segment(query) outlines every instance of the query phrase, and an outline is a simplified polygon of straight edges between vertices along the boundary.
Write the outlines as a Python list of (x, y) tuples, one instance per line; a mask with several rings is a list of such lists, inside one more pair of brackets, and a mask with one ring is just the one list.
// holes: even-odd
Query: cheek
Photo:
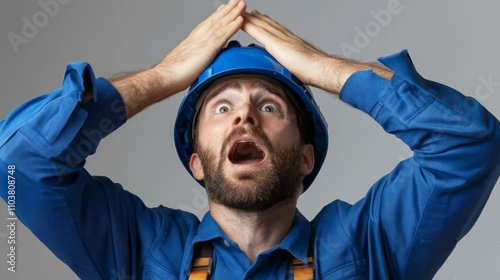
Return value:
[(292, 122), (278, 122), (274, 121), (276, 122), (271, 122), (271, 125), (269, 127), (269, 137), (276, 138), (277, 142), (288, 144), (293, 144), (300, 143), (300, 133), (296, 124)]
[(207, 123), (203, 123), (202, 126), (198, 127), (198, 144), (205, 148), (215, 149), (218, 150), (217, 145), (221, 146), (220, 145), (223, 141), (224, 130), (222, 126), (218, 125), (214, 122), (209, 124)]

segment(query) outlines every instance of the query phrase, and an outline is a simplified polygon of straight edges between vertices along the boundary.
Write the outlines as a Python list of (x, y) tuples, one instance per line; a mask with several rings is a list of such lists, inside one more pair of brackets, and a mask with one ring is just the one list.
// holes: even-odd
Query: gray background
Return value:
[[(121, 0), (91, 1), (61, 0), (57, 11), (48, 15), (37, 0), (3, 1), (0, 10), (0, 119), (4, 118), (9, 111), (26, 100), (59, 87), (66, 64), (75, 61), (89, 61), (98, 76), (152, 66), (181, 40), (221, 2), (208, 0), (149, 0), (143, 1)], [(442, 82), (480, 100), (496, 117), (500, 117), (500, 72), (498, 68), (500, 38), (498, 34), (500, 2), (494, 0), (460, 1), (403, 0), (361, 1), (249, 1), (248, 7), (268, 14), (301, 36), (329, 53), (343, 54), (340, 46), (348, 44), (359, 49), (351, 57), (368, 61), (407, 48), (410, 52), (417, 68), (424, 77)], [(182, 93), (139, 114), (101, 144), (97, 154), (88, 160), (87, 168), (94, 174), (108, 176), (142, 198), (148, 206), (164, 205), (191, 211), (200, 216), (207, 210), (204, 192), (187, 174), (179, 162), (173, 145), (172, 126)], [(319, 90), (313, 90), (328, 121), (331, 138), (328, 158), (313, 187), (300, 198), (299, 208), (310, 219), (327, 203), (338, 198), (352, 203), (361, 198), (374, 181), (392, 169), (397, 162), (411, 155), (408, 149), (393, 136), (386, 134), (368, 117)], [(434, 279), (500, 279), (500, 220), (500, 194), (497, 187), (473, 230), (461, 242)], [(0, 204), (0, 279), (75, 279), (75, 275), (23, 227), (17, 229), (17, 273), (7, 272), (6, 205), (2, 200)], [(36, 32), (15, 50), (8, 37), (9, 31), (22, 37), (23, 17), (39, 25)], [(387, 9), (388, 5), (397, 5), (398, 9), (387, 22), (377, 23), (373, 14)], [(363, 31), (367, 27), (370, 34), (369, 41), (356, 41), (356, 27)], [(252, 42), (249, 37), (240, 32), (235, 37), (246, 43)], [(489, 79), (495, 82), (486, 87), (484, 81)]]

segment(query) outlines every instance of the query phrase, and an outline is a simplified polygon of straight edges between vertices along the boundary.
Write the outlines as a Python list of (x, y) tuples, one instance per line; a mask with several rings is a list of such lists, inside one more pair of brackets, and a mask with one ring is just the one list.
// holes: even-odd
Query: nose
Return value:
[(246, 103), (244, 104), (243, 104), (238, 108), (233, 121), (233, 125), (235, 126), (239, 125), (248, 124), (255, 126), (259, 125), (257, 113), (256, 108), (250, 103)]

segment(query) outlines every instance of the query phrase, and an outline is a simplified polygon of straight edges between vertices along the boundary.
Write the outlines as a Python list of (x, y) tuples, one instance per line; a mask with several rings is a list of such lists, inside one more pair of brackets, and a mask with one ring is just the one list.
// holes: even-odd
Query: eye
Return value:
[(279, 111), (279, 107), (275, 104), (271, 103), (268, 103), (264, 104), (261, 108), (262, 111), (267, 112), (274, 113), (272, 112), (277, 112)]
[(218, 105), (217, 105), (215, 109), (215, 114), (221, 114), (229, 112), (231, 109), (230, 105), (226, 103), (222, 103)]

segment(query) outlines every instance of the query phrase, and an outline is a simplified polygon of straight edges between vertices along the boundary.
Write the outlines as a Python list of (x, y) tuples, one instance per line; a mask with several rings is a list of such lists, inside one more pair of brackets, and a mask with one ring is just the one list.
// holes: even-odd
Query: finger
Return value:
[(255, 11), (250, 12), (252, 13), (244, 13), (243, 16), (245, 21), (241, 29), (258, 41), (262, 44), (267, 45), (264, 43), (273, 41), (277, 42), (278, 39), (284, 41), (297, 40), (297, 36), (285, 27), (270, 18)]
[(211, 37), (220, 43), (221, 41), (217, 39), (221, 39), (223, 44), (240, 29), (243, 23), (243, 17), (241, 16), (245, 11), (246, 7), (246, 3), (242, 0), (243, 1), (236, 1), (235, 3), (231, 3), (233, 6), (225, 15), (217, 20), (211, 21), (208, 25), (209, 30), (205, 30), (206, 34), (204, 35)]
[(272, 41), (277, 39), (274, 34), (277, 33), (274, 27), (270, 27), (268, 24), (248, 13), (243, 14), (244, 21), (241, 29), (256, 40), (265, 47)]
[(248, 20), (254, 24), (261, 27), (265, 27), (267, 29), (272, 32), (275, 31), (281, 33), (288, 33), (292, 34), (288, 28), (287, 28), (283, 25), (272, 19), (268, 16), (260, 13), (259, 11), (255, 10), (252, 11), (252, 12), (248, 14)]
[(221, 22), (222, 24), (230, 22), (237, 20), (239, 17), (241, 21), (242, 20), (241, 15), (245, 12), (246, 6), (246, 2), (244, 1), (237, 1), (237, 2), (234, 6), (224, 17)]
[(234, 33), (236, 32), (235, 28), (239, 29), (242, 23), (241, 15), (244, 11), (246, 9), (246, 5), (245, 1), (239, 0), (241, 1), (236, 0), (227, 4), (221, 5), (219, 9), (202, 22), (195, 28), (194, 33), (198, 33), (207, 35), (212, 34), (226, 33), (226, 29), (230, 33)]
[(249, 13), (254, 17), (252, 18), (258, 19), (263, 23), (265, 23), (276, 28), (283, 28), (284, 26), (280, 24), (266, 15), (262, 14), (257, 10), (254, 10)]
[(228, 6), (232, 6), (233, 7), (238, 6), (236, 5), (240, 3), (238, 2), (243, 2), (245, 1), (237, 0), (230, 0), (227, 4)]
[(228, 4), (223, 4), (219, 6), (217, 10), (208, 18), (207, 19), (215, 22), (219, 21), (225, 18), (230, 18), (234, 19), (241, 14), (242, 11), (246, 8), (246, 4), (245, 1), (241, 0), (232, 0), (227, 3)]
[(219, 40), (227, 40), (239, 30), (243, 22), (241, 15), (246, 8), (246, 3), (242, 0), (234, 0), (226, 4), (221, 5), (219, 9), (198, 25), (191, 33), (188, 37), (197, 41), (206, 41), (217, 44), (225, 44)]

